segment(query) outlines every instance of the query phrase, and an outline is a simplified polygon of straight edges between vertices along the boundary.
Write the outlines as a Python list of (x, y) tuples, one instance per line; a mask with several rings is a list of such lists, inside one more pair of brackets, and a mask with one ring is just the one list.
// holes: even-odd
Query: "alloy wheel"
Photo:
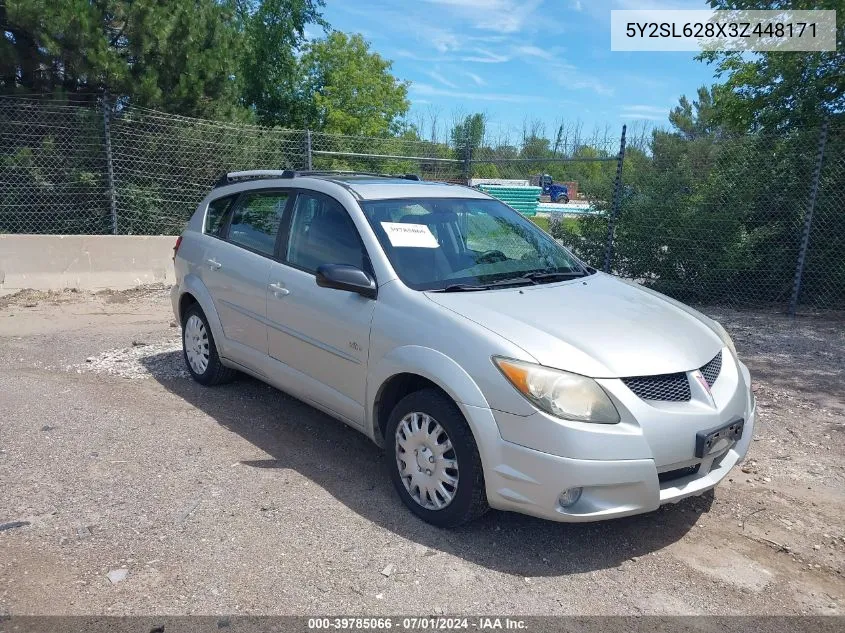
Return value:
[(188, 318), (185, 324), (183, 337), (184, 343), (185, 354), (189, 364), (194, 372), (199, 375), (203, 375), (208, 367), (210, 354), (209, 349), (209, 338), (205, 325), (198, 315), (194, 314)]

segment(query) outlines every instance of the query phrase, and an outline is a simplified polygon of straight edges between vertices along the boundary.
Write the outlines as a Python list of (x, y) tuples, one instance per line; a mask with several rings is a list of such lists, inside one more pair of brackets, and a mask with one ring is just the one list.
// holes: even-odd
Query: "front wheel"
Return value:
[(471, 431), (459, 409), (448, 397), (435, 389), (426, 389), (408, 395), (397, 404), (389, 418), (385, 435), (386, 457), (392, 480), (399, 495), (411, 511), (424, 520), (440, 527), (455, 527), (471, 521), (488, 511), (482, 466), (477, 447)]

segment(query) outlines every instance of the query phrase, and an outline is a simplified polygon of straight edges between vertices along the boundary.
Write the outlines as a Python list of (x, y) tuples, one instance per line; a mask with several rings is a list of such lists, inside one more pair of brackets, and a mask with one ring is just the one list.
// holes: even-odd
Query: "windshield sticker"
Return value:
[(438, 248), (439, 244), (427, 225), (421, 224), (398, 223), (388, 222), (381, 222), (381, 225), (385, 231), (393, 247)]

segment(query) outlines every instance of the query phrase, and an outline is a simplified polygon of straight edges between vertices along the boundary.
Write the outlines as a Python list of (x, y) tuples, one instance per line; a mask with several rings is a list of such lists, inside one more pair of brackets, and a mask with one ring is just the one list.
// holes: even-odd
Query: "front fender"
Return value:
[(376, 405), (379, 400), (383, 387), (391, 377), (404, 373), (416, 374), (430, 380), (450, 396), (462, 410), (475, 436), (479, 437), (479, 429), (474, 428), (474, 422), (467, 413), (466, 406), (489, 409), (489, 404), (478, 386), (469, 374), (453, 359), (438, 351), (426, 347), (409, 345), (396, 348), (383, 357), (375, 366), (371, 366), (367, 384), (367, 407), (368, 433), (377, 443), (381, 443), (379, 427), (376, 412)]
[(225, 355), (225, 338), (220, 319), (211, 296), (201, 279), (193, 273), (189, 273), (183, 278), (181, 292), (179, 299), (186, 293), (190, 294), (197, 300), (205, 315), (212, 332), (213, 337), (218, 350), (221, 355)]

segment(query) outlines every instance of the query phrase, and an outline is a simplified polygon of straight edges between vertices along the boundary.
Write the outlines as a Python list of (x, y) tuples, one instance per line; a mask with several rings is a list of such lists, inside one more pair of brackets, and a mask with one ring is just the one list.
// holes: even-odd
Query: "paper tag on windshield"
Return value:
[(439, 248), (439, 244), (427, 225), (421, 224), (398, 223), (388, 222), (381, 222), (381, 225), (385, 231), (393, 247)]

